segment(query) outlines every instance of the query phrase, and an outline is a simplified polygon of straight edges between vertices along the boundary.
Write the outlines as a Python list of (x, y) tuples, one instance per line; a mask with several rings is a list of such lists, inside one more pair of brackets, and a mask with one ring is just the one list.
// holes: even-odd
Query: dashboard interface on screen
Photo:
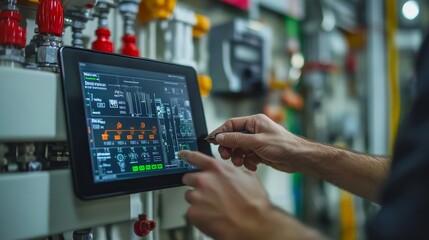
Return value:
[(121, 180), (167, 174), (186, 172), (194, 167), (178, 159), (178, 152), (183, 149), (192, 150), (197, 150), (197, 139), (194, 126), (185, 76), (96, 64), (79, 62), (79, 66), (85, 109), (89, 144), (94, 181), (96, 183)]

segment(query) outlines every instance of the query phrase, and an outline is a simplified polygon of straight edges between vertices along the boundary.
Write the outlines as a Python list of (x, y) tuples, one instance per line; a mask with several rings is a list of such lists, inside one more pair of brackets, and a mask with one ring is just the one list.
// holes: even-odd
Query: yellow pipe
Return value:
[(387, 49), (387, 64), (388, 68), (389, 88), (390, 117), (389, 146), (390, 153), (392, 153), (400, 118), (400, 105), (401, 103), (400, 98), (399, 75), (399, 55), (395, 40), (396, 34), (398, 28), (397, 5), (397, 1), (393, 0), (385, 0), (386, 6), (386, 15)]
[(348, 192), (344, 191), (341, 190), (340, 197), (340, 210), (341, 232), (341, 240), (356, 240), (357, 236), (356, 222), (355, 215), (354, 200), (354, 196)]

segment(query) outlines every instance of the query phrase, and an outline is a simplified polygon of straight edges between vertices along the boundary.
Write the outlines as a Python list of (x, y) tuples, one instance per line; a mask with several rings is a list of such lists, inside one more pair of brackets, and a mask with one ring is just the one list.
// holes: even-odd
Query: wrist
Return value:
[(258, 236), (252, 239), (258, 239), (281, 240), (285, 239), (296, 240), (307, 240), (324, 239), (318, 232), (306, 226), (282, 210), (274, 206), (270, 206), (270, 210), (269, 208), (264, 215), (260, 217), (259, 225), (259, 231), (255, 236)]
[(256, 203), (245, 211), (249, 215), (245, 216), (241, 215), (240, 217), (233, 220), (229, 226), (229, 229), (222, 232), (226, 233), (230, 233), (223, 236), (223, 239), (237, 239), (258, 240), (262, 239), (273, 240), (282, 240), (286, 239), (293, 240), (314, 240), (325, 239), (319, 232), (306, 226), (279, 208), (274, 206), (268, 201), (262, 201), (257, 203)]

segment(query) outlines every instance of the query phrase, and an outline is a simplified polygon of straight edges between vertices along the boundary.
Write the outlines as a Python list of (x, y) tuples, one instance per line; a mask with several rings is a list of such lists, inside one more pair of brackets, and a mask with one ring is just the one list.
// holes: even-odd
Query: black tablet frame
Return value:
[(145, 59), (113, 54), (98, 52), (90, 50), (68, 47), (62, 47), (59, 51), (59, 60), (63, 85), (63, 92), (67, 125), (70, 156), (70, 163), (75, 194), (81, 199), (86, 200), (166, 188), (178, 186), (182, 185), (181, 177), (186, 173), (178, 173), (172, 174), (129, 179), (125, 180), (95, 183), (91, 164), (90, 151), (87, 132), (87, 127), (79, 67), (79, 62), (92, 63), (157, 72), (174, 74), (185, 76), (188, 90), (195, 130), (197, 138), (198, 151), (211, 155), (210, 144), (203, 139), (207, 136), (207, 128), (195, 70), (191, 67)]

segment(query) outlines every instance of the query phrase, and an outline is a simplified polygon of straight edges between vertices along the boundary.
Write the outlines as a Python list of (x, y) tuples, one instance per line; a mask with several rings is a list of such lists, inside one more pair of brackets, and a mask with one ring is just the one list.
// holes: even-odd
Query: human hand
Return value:
[(204, 233), (215, 239), (244, 239), (248, 240), (257, 239), (275, 240), (280, 239), (319, 239), (317, 234), (286, 214), (271, 205), (267, 194), (255, 173), (240, 168), (236, 168), (198, 152), (184, 151), (180, 151), (179, 157), (198, 167), (202, 172), (191, 173), (185, 174), (182, 180), (184, 184), (194, 187), (185, 193), (185, 200), (191, 204), (186, 214), (189, 221)]
[[(233, 118), (227, 121), (221, 126), (208, 135), (214, 135), (220, 132), (225, 132), (216, 135), (216, 139), (211, 143), (219, 144), (219, 152), (221, 157), (226, 160), (230, 159), (235, 166), (240, 166), (244, 165), (249, 170), (255, 171), (258, 163), (262, 163), (282, 171), (291, 172), (303, 171), (302, 164), (306, 161), (301, 161), (305, 156), (305, 152), (310, 150), (310, 142), (292, 134), (281, 126), (271, 120), (266, 116), (261, 114), (245, 117)], [(238, 132), (246, 130), (255, 134), (244, 134)]]

